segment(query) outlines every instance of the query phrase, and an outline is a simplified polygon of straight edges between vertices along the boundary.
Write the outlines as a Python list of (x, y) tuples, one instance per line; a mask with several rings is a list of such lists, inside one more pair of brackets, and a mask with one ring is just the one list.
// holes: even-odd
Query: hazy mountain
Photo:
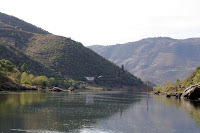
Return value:
[(196, 67), (200, 65), (200, 38), (196, 38), (190, 39), (180, 40), (164, 37), (159, 37), (157, 38), (149, 38), (145, 39), (135, 42), (131, 42), (123, 44), (119, 44), (110, 46), (103, 46), (97, 45), (88, 47), (92, 50), (120, 66), (123, 64), (128, 71), (137, 76), (143, 79), (148, 80), (154, 83), (158, 84), (163, 83), (166, 81), (174, 81), (177, 79), (181, 80), (185, 78), (193, 71), (194, 71)]
[(116, 65), (102, 57), (97, 54), (88, 48), (84, 47), (81, 43), (74, 41), (69, 38), (67, 38), (50, 34), (44, 30), (40, 29), (17, 18), (3, 14), (0, 14), (0, 52), (1, 50), (0, 57), (2, 59), (7, 59), (19, 67), (25, 62), (31, 70), (39, 74), (47, 75), (47, 76), (53, 72), (57, 75), (60, 75), (60, 77), (71, 78), (78, 80), (83, 80), (89, 76), (93, 77), (97, 77), (101, 75), (102, 79), (95, 80), (95, 82), (102, 85), (119, 86), (119, 85), (138, 86), (143, 85), (142, 81), (129, 73), (120, 68)]

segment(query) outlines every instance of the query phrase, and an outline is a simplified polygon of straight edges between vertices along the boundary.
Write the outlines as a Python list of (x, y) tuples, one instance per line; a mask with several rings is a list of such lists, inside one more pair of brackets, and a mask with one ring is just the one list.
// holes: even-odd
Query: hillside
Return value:
[(25, 31), (34, 33), (43, 34), (48, 34), (50, 33), (46, 31), (31, 24), (17, 18), (13, 16), (10, 16), (6, 14), (0, 12), (0, 28), (5, 28), (16, 29)]
[(195, 71), (191, 73), (188, 77), (179, 83), (180, 86), (181, 84), (182, 88), (186, 88), (192, 85), (195, 85), (200, 83), (200, 66), (198, 67), (197, 67)]
[(22, 68), (20, 67), (25, 63), (26, 63), (28, 71), (34, 74), (39, 75), (45, 75), (49, 77), (55, 77), (59, 79), (60, 78), (62, 77), (60, 76), (59, 75), (55, 73), (56, 72), (52, 70), (39, 62), (35, 60), (34, 60), (22, 52), (18, 50), (11, 46), (7, 46), (3, 45), (0, 43), (0, 59), (6, 59), (10, 61), (15, 64), (18, 68)]
[(135, 42), (131, 42), (124, 44), (120, 44), (109, 46), (90, 46), (89, 48), (106, 58), (120, 66), (123, 64), (128, 71), (137, 76), (145, 80), (149, 80), (154, 83), (158, 84), (162, 84), (166, 81), (174, 81), (177, 79), (181, 80), (187, 77), (191, 72), (195, 70), (196, 67), (200, 65), (200, 40), (199, 38), (180, 40), (164, 37), (159, 37), (157, 38), (149, 38), (145, 39)]
[(200, 84), (200, 66), (196, 68), (195, 71), (192, 72), (188, 77), (183, 80), (179, 81), (181, 80), (177, 80), (172, 82), (167, 81), (166, 80), (165, 85), (161, 86), (163, 85), (158, 85), (155, 87), (154, 88), (154, 92), (156, 92), (160, 91), (162, 93), (166, 94), (173, 93), (177, 93), (177, 92), (181, 93), (187, 88), (191, 86), (193, 86), (199, 84)]
[[(37, 75), (44, 75), (48, 77), (55, 75), (52, 77), (56, 78), (67, 79), (72, 78), (72, 79), (85, 81), (85, 77), (95, 77), (95, 83), (100, 85), (113, 86), (142, 86), (143, 82), (125, 70), (120, 68), (111, 62), (100, 56), (91, 50), (85, 47), (80, 43), (64, 37), (58, 36), (51, 34), (42, 33), (29, 30), (36, 27), (32, 25), (29, 25), (25, 22), (13, 17), (8, 16), (9, 20), (8, 22), (0, 19), (1, 23), (0, 32), (0, 51), (3, 51), (0, 54), (1, 59), (6, 59), (11, 61), (15, 65), (19, 67), (25, 63), (26, 63), (31, 72)], [(19, 28), (17, 27), (21, 27), (21, 23), (25, 23), (28, 27), (27, 29)], [(16, 20), (21, 22), (15, 23)], [(103, 78), (96, 78), (100, 76)]]
[[(9, 60), (1, 59), (0, 62), (0, 91), (5, 90), (31, 90), (44, 89), (51, 88), (51, 86), (58, 84), (59, 81), (54, 79), (55, 78), (48, 78), (45, 76), (44, 75), (40, 76), (34, 75), (29, 71), (25, 70), (27, 69), (27, 67), (24, 63), (20, 69), (16, 66), (12, 64)], [(71, 86), (68, 81), (67, 87), (68, 86)]]

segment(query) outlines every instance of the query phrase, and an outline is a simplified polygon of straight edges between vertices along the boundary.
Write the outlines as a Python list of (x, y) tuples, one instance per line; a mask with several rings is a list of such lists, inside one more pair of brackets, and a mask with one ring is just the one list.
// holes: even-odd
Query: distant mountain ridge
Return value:
[(158, 84), (162, 84), (166, 81), (174, 81), (177, 79), (181, 80), (187, 77), (191, 72), (195, 70), (196, 67), (200, 65), (200, 38), (194, 38), (178, 40), (167, 37), (158, 37), (156, 38), (149, 38), (140, 40), (140, 41), (114, 45), (108, 46), (102, 46), (98, 45), (94, 46), (88, 46), (92, 50), (120, 66), (123, 64), (128, 71), (137, 76), (143, 79), (148, 80), (154, 83)]
[[(144, 85), (142, 81), (128, 72), (123, 70), (116, 65), (102, 57), (97, 54), (88, 48), (85, 47), (80, 43), (65, 37), (57, 36), (50, 33), (31, 24), (25, 22), (15, 17), (0, 13), (0, 51), (3, 53), (0, 53), (0, 59), (4, 59), (9, 60), (15, 65), (19, 68), (25, 63), (28, 67), (30, 72), (36, 75), (54, 76), (54, 78), (71, 78), (77, 80), (86, 81), (85, 77), (96, 77), (95, 83), (100, 85), (115, 86), (134, 86), (136, 87)], [(99, 76), (103, 77), (100, 79), (96, 78)]]

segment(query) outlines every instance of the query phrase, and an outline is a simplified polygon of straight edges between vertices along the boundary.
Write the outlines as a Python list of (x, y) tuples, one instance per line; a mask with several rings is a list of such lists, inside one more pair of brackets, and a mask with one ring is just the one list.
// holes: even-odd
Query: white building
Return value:
[(95, 77), (85, 77), (87, 81), (94, 81)]

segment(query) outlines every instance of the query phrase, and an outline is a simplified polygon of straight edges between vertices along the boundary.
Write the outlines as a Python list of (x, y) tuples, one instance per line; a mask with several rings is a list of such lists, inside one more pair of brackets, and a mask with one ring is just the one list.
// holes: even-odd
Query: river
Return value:
[(200, 101), (189, 101), (171, 98), (167, 98), (163, 96), (149, 95), (145, 93), (139, 93), (132, 91), (95, 91), (87, 90), (85, 91), (63, 92), (55, 93), (57, 92), (39, 92), (35, 91), (31, 92), (12, 92), (0, 94), (0, 133), (61, 133), (65, 132), (74, 133), (200, 133)]

